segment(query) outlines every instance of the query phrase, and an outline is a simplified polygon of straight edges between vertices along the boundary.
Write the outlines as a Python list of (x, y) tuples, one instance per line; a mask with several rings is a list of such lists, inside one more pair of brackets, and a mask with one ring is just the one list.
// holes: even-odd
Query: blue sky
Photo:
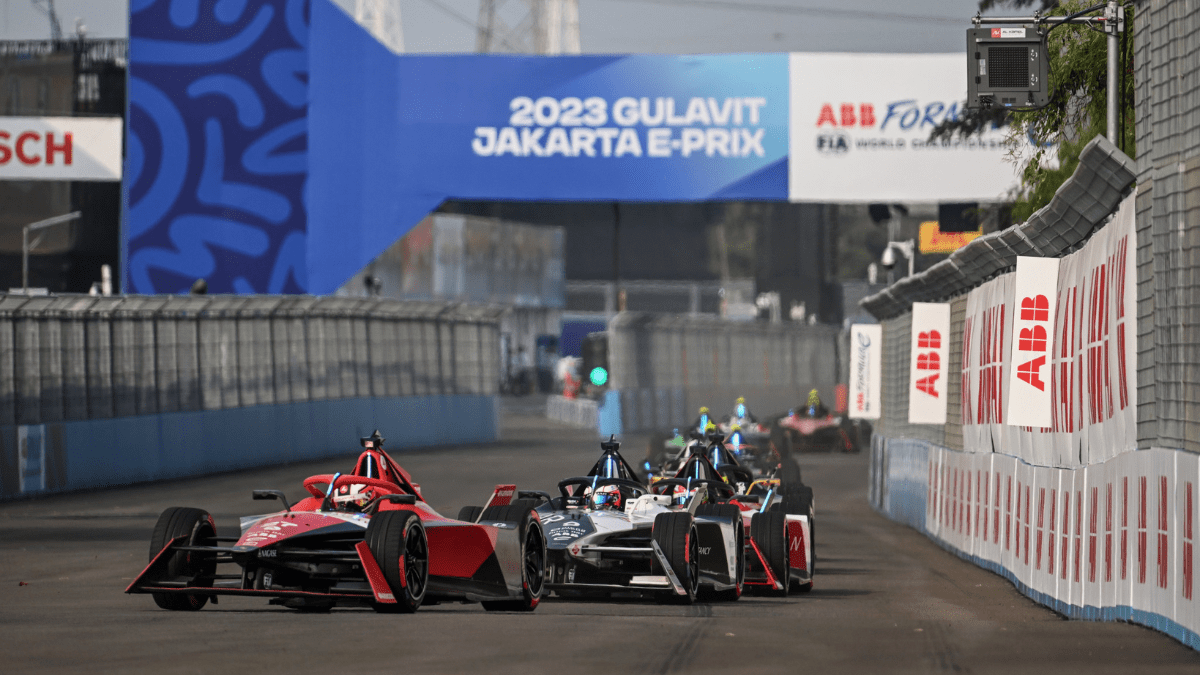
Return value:
[[(836, 2), (814, 0), (579, 0), (582, 47), (587, 53), (709, 53), (799, 51), (910, 52), (959, 52), (964, 49), (965, 32), (978, 0), (843, 0)], [(462, 52), (474, 50), (474, 20), (478, 13), (479, 0), (399, 0), (407, 52)], [(76, 16), (82, 19), (92, 37), (123, 37), (127, 34), (128, 0), (55, 0), (64, 32), (73, 32)], [(47, 19), (29, 0), (0, 0), (0, 39), (46, 38), (49, 34)], [(352, 6), (354, 0), (334, 0), (344, 6)]]

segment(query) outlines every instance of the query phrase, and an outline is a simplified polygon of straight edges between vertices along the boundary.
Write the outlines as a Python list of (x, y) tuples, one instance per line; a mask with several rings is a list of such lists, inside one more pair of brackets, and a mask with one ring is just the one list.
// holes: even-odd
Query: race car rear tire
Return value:
[(780, 426), (777, 422), (770, 427), (769, 445), (774, 449), (776, 454), (782, 458), (790, 457), (793, 448), (789, 431)]
[[(810, 569), (815, 576), (816, 566), (815, 527), (814, 498), (812, 488), (805, 485), (785, 485), (781, 507), (777, 505), (771, 508), (786, 514), (807, 516), (809, 523), (809, 548), (811, 552)], [(804, 584), (794, 584), (792, 589), (800, 592), (806, 592), (812, 589), (812, 581)]]
[(490, 507), (482, 520), (491, 521), (517, 523), (520, 541), (522, 595), (519, 599), (509, 600), (484, 601), (481, 603), (486, 611), (533, 611), (538, 605), (544, 593), (546, 562), (547, 557), (545, 536), (534, 508), (539, 500), (515, 500), (511, 505)]
[[(658, 600), (665, 602), (675, 602), (683, 604), (691, 604), (695, 602), (699, 588), (699, 558), (697, 530), (690, 513), (678, 512), (658, 513), (653, 524), (652, 537), (662, 550), (672, 570), (684, 588), (685, 594), (680, 596), (673, 590), (668, 593), (660, 594)], [(654, 567), (659, 565), (656, 555)]]
[(456, 520), (473, 523), (477, 521), (482, 513), (484, 507), (478, 506), (465, 506), (460, 509)]
[(783, 485), (794, 484), (798, 484), (802, 482), (802, 476), (800, 467), (793, 457), (788, 456), (781, 459), (779, 471), (778, 475)]
[(411, 511), (397, 510), (378, 513), (371, 520), (366, 531), (365, 540), (393, 593), (396, 603), (377, 603), (373, 605), (377, 611), (385, 613), (413, 613), (422, 605), (428, 585), (429, 559), (429, 547), (424, 527), (418, 515)]
[(783, 586), (782, 590), (772, 589), (771, 593), (781, 596), (787, 596), (789, 591), (789, 568), (787, 526), (785, 514), (780, 510), (755, 513), (751, 520), (751, 538), (775, 577)]
[(537, 499), (513, 499), (508, 505), (492, 505), (482, 510), (482, 515), (479, 521), (515, 522), (519, 522), (519, 516), (524, 513), (520, 509), (531, 508), (535, 508), (541, 504), (541, 501)]
[(705, 504), (698, 507), (696, 516), (715, 516), (730, 519), (734, 525), (735, 559), (736, 563), (735, 574), (735, 588), (721, 591), (706, 591), (701, 594), (701, 600), (726, 601), (737, 601), (743, 593), (746, 565), (745, 559), (744, 532), (743, 522), (740, 508), (733, 504)]

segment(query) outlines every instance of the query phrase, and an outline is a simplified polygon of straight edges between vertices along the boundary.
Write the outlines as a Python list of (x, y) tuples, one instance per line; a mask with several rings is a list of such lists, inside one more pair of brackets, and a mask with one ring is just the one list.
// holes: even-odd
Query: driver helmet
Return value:
[(701, 406), (699, 409), (699, 414), (703, 415), (709, 413), (709, 408), (706, 406)]
[(598, 487), (590, 496), (591, 505), (593, 509), (614, 510), (622, 510), (624, 506), (624, 499), (619, 487), (614, 485)]
[(740, 424), (734, 423), (730, 429), (730, 443), (736, 447), (741, 445), (741, 440), (740, 436), (741, 428)]
[(673, 487), (672, 495), (673, 503), (680, 506), (684, 505), (695, 492), (698, 488), (698, 486), (689, 488), (682, 485), (677, 485)]
[(816, 416), (817, 408), (822, 404), (817, 389), (810, 390), (806, 404), (808, 408), (808, 414), (811, 416)]
[(374, 496), (374, 492), (371, 487), (361, 484), (342, 485), (337, 491), (337, 495), (334, 500), (337, 508), (347, 511), (361, 511)]
[(718, 432), (718, 428), (714, 422), (709, 421), (705, 429), (705, 434), (708, 435), (714, 434)]

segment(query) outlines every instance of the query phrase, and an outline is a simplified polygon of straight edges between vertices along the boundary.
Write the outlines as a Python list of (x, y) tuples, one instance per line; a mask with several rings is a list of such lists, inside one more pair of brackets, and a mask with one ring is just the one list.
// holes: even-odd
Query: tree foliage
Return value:
[[(1012, 221), (1021, 222), (1048, 203), (1057, 189), (1071, 174), (1078, 164), (1080, 151), (1093, 137), (1106, 133), (1107, 111), (1107, 63), (1106, 38), (1099, 21), (1088, 24), (1063, 24), (1050, 31), (1048, 40), (1050, 101), (1046, 107), (1031, 111), (1011, 111), (1000, 109), (969, 111), (957, 120), (947, 121), (932, 132), (931, 139), (971, 136), (993, 126), (1008, 126), (1009, 157), (1018, 167), (1021, 181), (1012, 209)], [(1118, 81), (1119, 147), (1131, 157), (1135, 157), (1134, 110), (1134, 84), (1132, 74), (1132, 30), (1133, 9), (1131, 5), (1125, 8), (1127, 31), (1120, 37), (1120, 68)], [(1065, 16), (1097, 4), (1096, 0), (1071, 0), (1050, 8), (1041, 0), (1046, 15)], [(999, 6), (1028, 7), (1040, 0), (981, 0), (981, 11)]]

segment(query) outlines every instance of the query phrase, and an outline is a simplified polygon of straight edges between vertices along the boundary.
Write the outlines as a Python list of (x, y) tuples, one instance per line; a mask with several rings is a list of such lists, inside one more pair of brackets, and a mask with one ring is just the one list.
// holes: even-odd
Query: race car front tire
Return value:
[[(216, 546), (215, 525), (209, 513), (200, 509), (183, 507), (170, 507), (161, 514), (152, 533), (149, 555), (151, 562), (169, 542), (182, 536), (187, 538), (181, 544), (188, 546)], [(190, 586), (212, 586), (216, 566), (215, 554), (179, 551), (173, 553), (165, 568), (168, 577), (188, 577)], [(152, 593), (152, 597), (160, 608), (177, 611), (196, 611), (204, 607), (211, 596), (204, 594)]]
[(382, 571), (395, 599), (395, 603), (374, 603), (376, 611), (387, 613), (413, 613), (421, 606), (428, 586), (429, 552), (427, 537), (419, 516), (411, 511), (397, 510), (378, 513), (370, 520), (364, 540)]
[(717, 601), (737, 601), (743, 594), (746, 565), (745, 559), (744, 530), (743, 522), (740, 508), (733, 504), (703, 504), (698, 507), (696, 516), (713, 516), (728, 519), (734, 524), (735, 559), (736, 563), (735, 574), (735, 588), (721, 591), (709, 591), (701, 594), (701, 600), (709, 599)]
[(751, 521), (751, 538), (774, 576), (783, 586), (782, 590), (774, 589), (773, 594), (787, 597), (789, 590), (789, 555), (786, 517), (783, 511), (775, 510), (753, 514)]
[(508, 505), (489, 507), (484, 513), (483, 521), (517, 523), (520, 542), (522, 596), (518, 599), (487, 601), (481, 603), (486, 611), (533, 611), (539, 604), (545, 590), (545, 576), (547, 552), (545, 536), (534, 508), (538, 500), (523, 500), (519, 499)]
[(699, 588), (699, 552), (697, 531), (691, 513), (670, 512), (657, 514), (653, 526), (652, 537), (662, 550), (672, 570), (684, 588), (685, 594), (680, 596), (674, 591), (659, 596), (660, 601), (677, 602), (684, 604), (691, 604), (695, 602)]

